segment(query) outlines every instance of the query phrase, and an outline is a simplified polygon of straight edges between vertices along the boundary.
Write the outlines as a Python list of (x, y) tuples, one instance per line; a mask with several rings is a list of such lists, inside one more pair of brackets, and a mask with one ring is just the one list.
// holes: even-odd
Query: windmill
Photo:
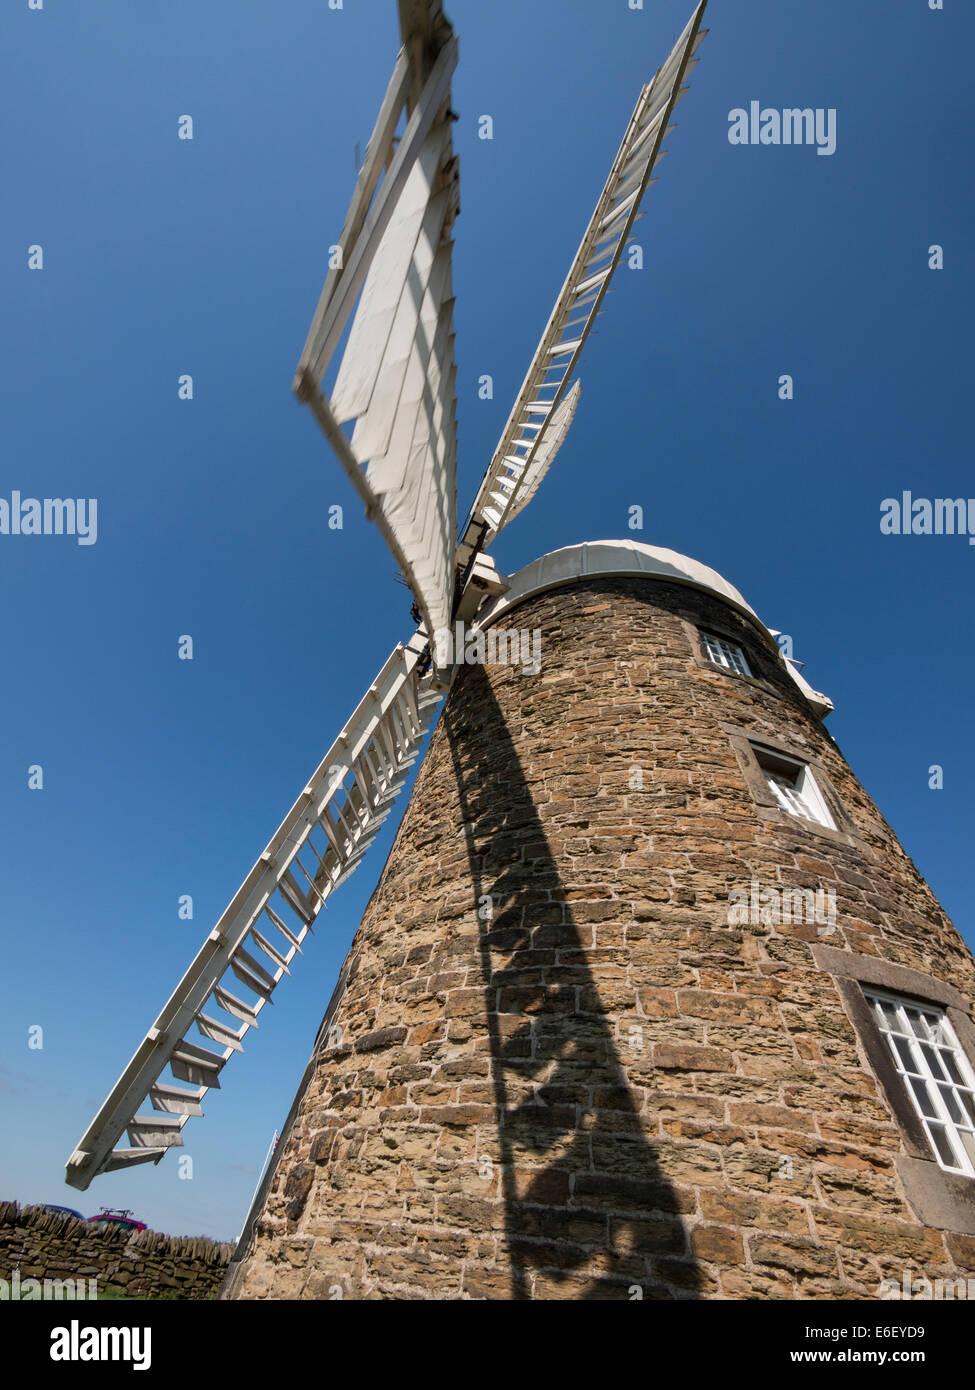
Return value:
[[(284, 975), (290, 973), (326, 899), (358, 867), (398, 796), (452, 678), (448, 633), (476, 631), (479, 611), (506, 590), (486, 548), (535, 495), (571, 424), (582, 388), (572, 375), (626, 246), (702, 38), (702, 0), (661, 68), (641, 91), (599, 198), (466, 520), (458, 532), (456, 502), (456, 409), (451, 254), (453, 225), (459, 209), (459, 165), (452, 149), (451, 78), (458, 60), (458, 42), (438, 0), (398, 0), (402, 44), (359, 173), (341, 236), (296, 371), (293, 390), (314, 416), (412, 591), (416, 631), (392, 652), (205, 941), (67, 1162), (66, 1182), (82, 1191), (98, 1175), (161, 1160), (169, 1149), (183, 1145), (183, 1129), (221, 1079)], [(348, 338), (329, 399), (321, 384), (347, 328)]]

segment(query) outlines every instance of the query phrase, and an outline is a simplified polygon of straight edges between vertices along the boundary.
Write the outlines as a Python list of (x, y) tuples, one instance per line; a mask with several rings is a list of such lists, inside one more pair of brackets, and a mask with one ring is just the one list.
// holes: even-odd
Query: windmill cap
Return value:
[(574, 583), (584, 577), (643, 575), (686, 585), (715, 594), (755, 621), (765, 632), (769, 631), (737, 589), (713, 569), (675, 551), (630, 540), (598, 540), (569, 546), (547, 553), (505, 579), (507, 590), (482, 608), (477, 617), (478, 627), (491, 626), (506, 612), (535, 594)]
[(775, 640), (776, 635), (764, 624), (739, 592), (715, 570), (677, 552), (627, 539), (592, 541), (562, 548), (544, 555), (502, 581), (505, 591), (484, 603), (477, 613), (476, 625), (483, 629), (491, 626), (518, 605), (536, 594), (572, 584), (583, 578), (641, 575), (684, 585), (714, 594), (751, 620), (762, 633), (791, 678), (820, 718), (824, 718), (834, 709), (831, 699), (809, 685), (791, 658), (784, 658)]

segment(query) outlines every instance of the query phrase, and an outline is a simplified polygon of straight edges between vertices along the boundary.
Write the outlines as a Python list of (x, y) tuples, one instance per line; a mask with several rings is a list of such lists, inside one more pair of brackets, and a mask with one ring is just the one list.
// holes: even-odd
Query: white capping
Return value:
[(759, 622), (757, 616), (739, 592), (714, 570), (675, 551), (626, 539), (593, 541), (560, 548), (541, 557), (506, 579), (509, 586), (506, 593), (484, 607), (478, 615), (478, 626), (485, 627), (495, 622), (502, 613), (533, 594), (568, 584), (584, 576), (645, 574), (711, 591)]
[[(775, 638), (737, 589), (713, 569), (672, 550), (625, 539), (592, 541), (561, 548), (542, 556), (506, 579), (507, 588), (504, 593), (487, 601), (477, 614), (476, 625), (483, 629), (495, 624), (505, 613), (535, 594), (570, 584), (583, 577), (638, 574), (655, 577), (713, 593), (755, 621), (774, 645)], [(820, 716), (824, 717), (834, 708), (829, 698), (813, 690), (790, 662), (783, 660), (783, 664)]]

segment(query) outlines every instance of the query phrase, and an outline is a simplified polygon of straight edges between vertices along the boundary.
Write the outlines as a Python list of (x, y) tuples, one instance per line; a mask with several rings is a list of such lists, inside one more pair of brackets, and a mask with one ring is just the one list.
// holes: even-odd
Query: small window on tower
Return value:
[(710, 662), (747, 677), (752, 675), (743, 650), (737, 643), (714, 634), (702, 631), (701, 636), (704, 655)]
[(921, 1003), (901, 997), (864, 990), (864, 995), (912, 1105), (920, 1119), (938, 1163), (944, 1170), (975, 1178), (975, 1074), (942, 1007)]
[(753, 752), (779, 809), (794, 817), (811, 821), (835, 831), (836, 826), (808, 765), (767, 748), (753, 745)]

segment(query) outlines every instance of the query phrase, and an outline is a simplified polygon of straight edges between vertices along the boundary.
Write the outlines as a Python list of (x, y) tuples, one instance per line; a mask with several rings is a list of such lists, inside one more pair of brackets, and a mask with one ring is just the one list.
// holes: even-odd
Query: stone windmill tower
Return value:
[[(831, 703), (809, 686), (738, 591), (710, 568), (665, 549), (614, 540), (567, 547), (501, 577), (485, 547), (531, 498), (569, 427), (580, 391), (570, 375), (624, 248), (698, 45), (704, 2), (641, 98), (458, 544), (450, 234), (458, 203), (448, 90), (458, 46), (438, 3), (400, 3), (403, 44), (295, 381), (392, 549), (414, 594), (418, 633), (393, 653), (214, 929), (69, 1161), (68, 1182), (84, 1188), (95, 1174), (161, 1158), (175, 1145), (297, 955), (325, 898), (357, 865), (393, 801), (445, 691), (446, 700), (394, 845), (346, 961), (225, 1288), (241, 1298), (881, 1298), (910, 1280), (975, 1272), (975, 961), (823, 727)], [(353, 326), (329, 401), (319, 383), (354, 308)]]

